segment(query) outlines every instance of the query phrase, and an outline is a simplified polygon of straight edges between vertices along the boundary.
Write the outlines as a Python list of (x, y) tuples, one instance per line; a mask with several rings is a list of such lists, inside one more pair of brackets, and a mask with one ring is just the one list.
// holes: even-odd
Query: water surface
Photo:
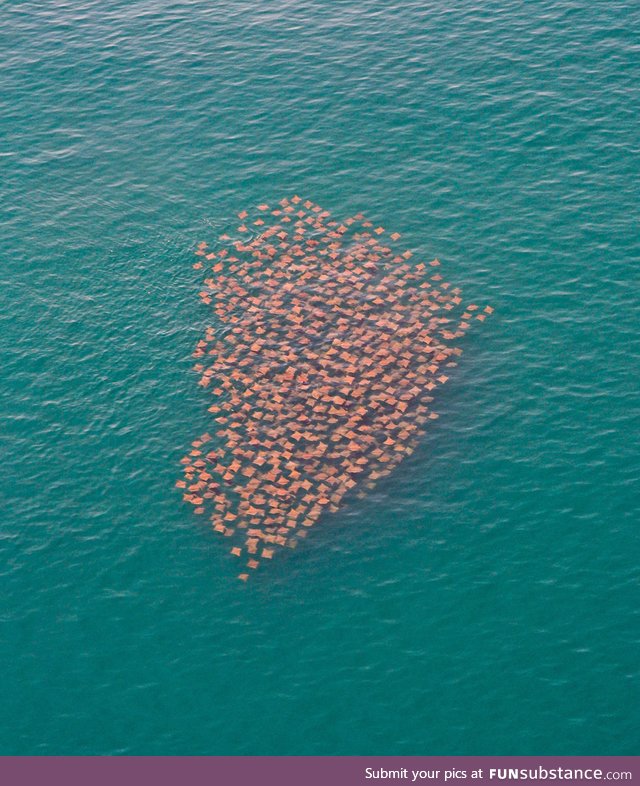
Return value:
[[(24, 754), (634, 754), (640, 741), (638, 674), (638, 324), (639, 7), (633, 2), (309, 2), (28, 2), (6, 4), (2, 14), (0, 190), (2, 196), (0, 345), (2, 370), (1, 666), (0, 753)], [(449, 279), (497, 309), (491, 320), (465, 339), (463, 361), (442, 393), (438, 419), (419, 450), (373, 494), (315, 528), (303, 547), (270, 565), (248, 586), (241, 585), (224, 543), (193, 517), (173, 488), (183, 451), (208, 424), (207, 401), (190, 370), (190, 354), (206, 323), (191, 255), (194, 243), (220, 234), (240, 208), (298, 192), (342, 216), (363, 210), (425, 257), (439, 256)]]

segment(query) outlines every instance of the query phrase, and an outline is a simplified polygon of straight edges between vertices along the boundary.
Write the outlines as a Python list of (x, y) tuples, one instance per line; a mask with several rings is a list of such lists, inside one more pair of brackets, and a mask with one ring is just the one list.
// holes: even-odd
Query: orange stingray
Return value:
[[(463, 336), (478, 305), (463, 306), (459, 291), (432, 270), (440, 261), (410, 263), (412, 251), (397, 253), (381, 243), (385, 230), (358, 214), (339, 224), (321, 207), (296, 195), (271, 208), (266, 203), (258, 206), (259, 215), (240, 210), (236, 239), (223, 234), (215, 253), (203, 241), (195, 253), (215, 263), (207, 272), (200, 298), (212, 311), (212, 321), (193, 353), (201, 387), (216, 400), (210, 407), (213, 429), (193, 442), (192, 449), (182, 460), (185, 479), (175, 483), (198, 513), (208, 512), (214, 530), (234, 540), (233, 556), (251, 555), (246, 567), (257, 569), (261, 559), (271, 559), (280, 547), (293, 547), (320, 518), (341, 508), (351, 493), (366, 493), (413, 451), (429, 422), (439, 416), (431, 410), (431, 392), (450, 378), (442, 370), (452, 368), (461, 350), (451, 343)], [(489, 305), (473, 322), (481, 321), (494, 310)], [(395, 242), (401, 237), (396, 231), (388, 236)]]

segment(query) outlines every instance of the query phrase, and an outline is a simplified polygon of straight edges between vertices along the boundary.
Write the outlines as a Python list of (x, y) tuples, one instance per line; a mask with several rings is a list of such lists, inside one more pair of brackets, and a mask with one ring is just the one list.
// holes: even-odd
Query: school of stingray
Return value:
[(200, 385), (213, 395), (211, 429), (193, 442), (191, 451), (182, 459), (184, 478), (176, 482), (196, 514), (209, 516), (213, 530), (228, 538), (231, 553), (241, 562), (241, 581), (282, 548), (294, 547), (320, 519), (338, 511), (351, 494), (365, 494), (414, 450), (429, 421), (439, 417), (431, 408), (432, 393), (448, 381), (447, 373), (463, 350), (453, 345), (477, 321), (483, 321), (494, 309), (462, 304), (461, 291), (442, 279), (438, 260), (414, 262), (411, 251), (397, 251), (399, 236), (371, 223), (361, 213), (340, 222), (319, 206), (295, 196), (272, 207), (262, 203), (251, 216), (243, 209), (234, 238), (224, 233), (212, 249), (204, 241), (197, 246), (195, 268), (208, 270), (200, 298), (214, 313), (216, 326), (208, 326), (193, 355)]

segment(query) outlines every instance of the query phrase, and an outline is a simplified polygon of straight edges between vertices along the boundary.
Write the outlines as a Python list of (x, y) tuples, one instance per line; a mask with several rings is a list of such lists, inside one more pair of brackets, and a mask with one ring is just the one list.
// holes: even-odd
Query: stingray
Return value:
[(374, 225), (361, 213), (339, 222), (318, 205), (297, 196), (282, 200), (273, 208), (263, 203), (252, 212), (241, 210), (237, 229), (220, 237), (212, 249), (205, 241), (197, 244), (195, 269), (207, 268), (199, 298), (212, 312), (212, 321), (193, 352), (200, 386), (212, 397), (210, 430), (198, 437), (182, 461), (185, 477), (176, 483), (196, 514), (208, 516), (213, 530), (230, 539), (230, 552), (243, 565), (238, 577), (245, 582), (252, 571), (283, 548), (294, 548), (314, 524), (340, 509), (352, 494), (366, 494), (412, 452), (438, 414), (431, 408), (436, 390), (447, 382), (462, 350), (456, 344), (475, 321), (483, 321), (494, 309), (462, 302), (461, 290), (443, 279), (439, 260), (413, 262), (413, 252), (396, 247), (401, 234)]

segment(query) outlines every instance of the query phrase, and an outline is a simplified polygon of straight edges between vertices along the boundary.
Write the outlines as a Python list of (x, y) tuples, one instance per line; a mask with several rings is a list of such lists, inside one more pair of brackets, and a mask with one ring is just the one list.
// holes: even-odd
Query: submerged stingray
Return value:
[(393, 233), (387, 246), (384, 227), (375, 227), (360, 214), (339, 223), (319, 206), (295, 196), (273, 209), (262, 203), (253, 217), (241, 210), (237, 240), (223, 234), (215, 251), (203, 242), (198, 245), (196, 268), (211, 267), (199, 297), (215, 312), (216, 326), (207, 328), (194, 353), (200, 385), (213, 394), (211, 432), (200, 435), (183, 461), (185, 479), (177, 482), (196, 513), (210, 516), (213, 529), (232, 539), (231, 553), (253, 570), (283, 547), (293, 547), (326, 512), (336, 512), (349, 492), (367, 492), (413, 451), (429, 420), (439, 417), (431, 408), (431, 392), (448, 381), (446, 373), (462, 350), (450, 344), (463, 336), (473, 320), (483, 320), (493, 309), (461, 304), (460, 290), (442, 280), (438, 261), (410, 263), (412, 253), (391, 248), (401, 235)]

